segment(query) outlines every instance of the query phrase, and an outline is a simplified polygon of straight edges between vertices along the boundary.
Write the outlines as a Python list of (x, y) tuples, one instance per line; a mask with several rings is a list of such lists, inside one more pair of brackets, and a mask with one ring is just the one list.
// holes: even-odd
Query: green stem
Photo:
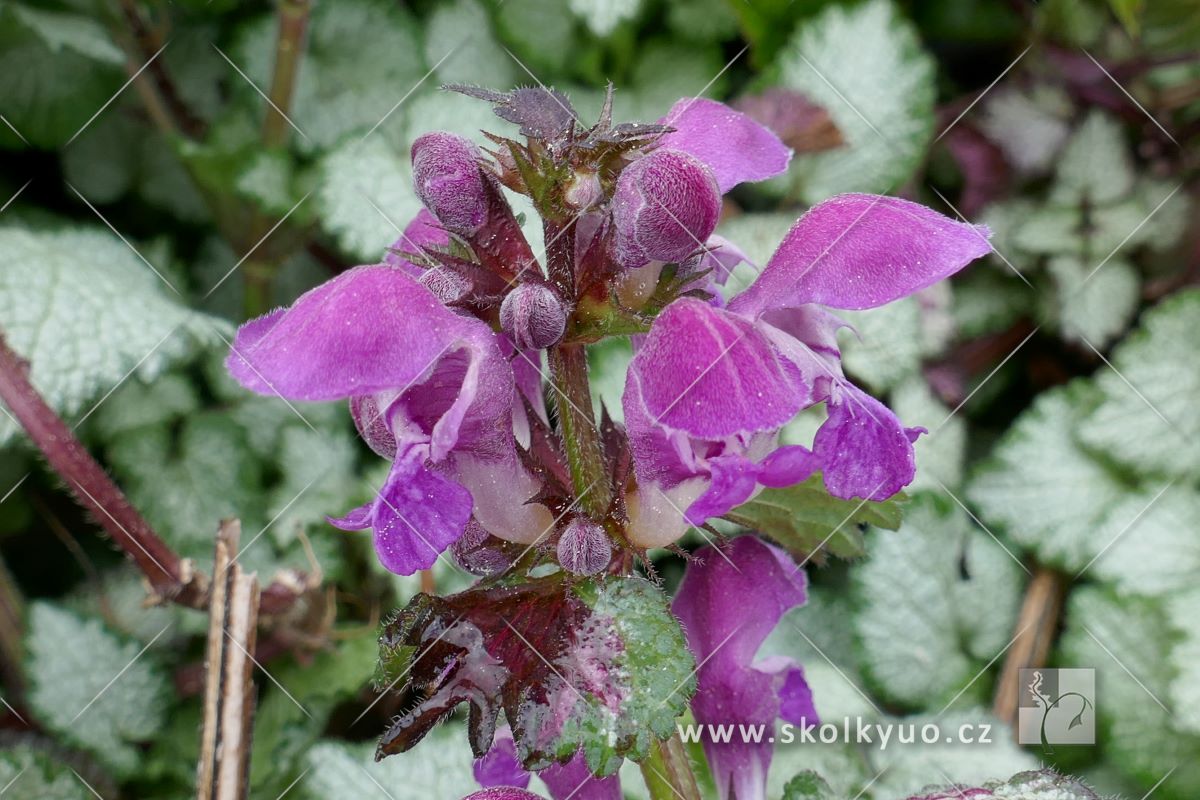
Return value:
[(657, 742), (652, 745), (650, 754), (640, 765), (644, 780), (652, 800), (701, 800), (701, 795), (684, 746), (678, 735), (676, 734), (662, 742)]
[(244, 310), (247, 318), (253, 318), (261, 315), (271, 308), (271, 288), (275, 272), (274, 265), (264, 262), (249, 260), (241, 267), (244, 271)]
[(598, 521), (606, 515), (610, 501), (610, 481), (604, 461), (599, 433), (594, 421), (586, 352), (582, 345), (560, 345), (550, 349), (548, 355), (550, 374), (564, 448), (574, 489), (584, 511)]
[(272, 80), (269, 93), (270, 101), (264, 118), (263, 141), (268, 148), (278, 148), (286, 145), (291, 127), (286, 117), (291, 106), (299, 68), (303, 53), (304, 41), (309, 19), (310, 0), (280, 0), (278, 13), (279, 21)]

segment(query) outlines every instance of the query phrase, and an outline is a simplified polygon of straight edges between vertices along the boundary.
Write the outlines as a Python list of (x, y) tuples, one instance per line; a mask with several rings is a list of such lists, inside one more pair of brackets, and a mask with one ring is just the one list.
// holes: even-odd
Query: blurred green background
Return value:
[[(455, 798), (472, 790), (470, 749), (453, 723), (411, 753), (373, 764), (372, 741), (405, 699), (370, 691), (378, 620), (419, 588), (378, 568), (366, 538), (335, 531), (322, 519), (368, 499), (387, 467), (358, 442), (342, 405), (300, 406), (248, 395), (225, 377), (221, 362), (235, 326), (355, 264), (377, 262), (419, 206), (410, 186), (409, 143), (426, 130), (507, 130), (484, 103), (437, 90), (449, 81), (503, 88), (540, 82), (568, 92), (585, 121), (597, 113), (605, 81), (615, 83), (618, 119), (654, 121), (679, 97), (701, 94), (737, 104), (770, 125), (799, 152), (787, 176), (734, 192), (720, 227), (761, 265), (806, 206), (844, 190), (898, 194), (993, 227), (996, 254), (950, 282), (876, 311), (851, 313), (844, 343), (848, 372), (929, 434), (918, 445), (919, 474), (900, 531), (850, 530), (846, 555), (865, 542), (865, 556), (810, 568), (814, 600), (788, 617), (767, 647), (805, 662), (822, 717), (982, 720), (989, 712), (1028, 583), (1039, 574), (1066, 595), (1064, 609), (1049, 622), (1052, 664), (1097, 669), (1098, 746), (1020, 750), (1001, 727), (994, 747), (779, 747), (772, 773), (772, 798), (799, 768), (816, 768), (846, 797), (900, 798), (926, 784), (999, 778), (1044, 761), (1085, 776), (1106, 793), (1180, 800), (1200, 797), (1200, 236), (1194, 211), (1200, 127), (1200, 12), (1191, 0), (866, 0), (465, 0), (236, 3), (232, 0), (0, 2), (0, 30), (0, 331), (30, 363), (33, 380), (172, 547), (207, 569), (219, 518), (242, 518), (245, 565), (267, 580), (281, 569), (319, 570), (333, 597), (337, 619), (315, 642), (278, 641), (264, 654), (251, 774), (254, 798)], [(191, 795), (199, 743), (199, 675), (205, 618), (192, 610), (142, 607), (142, 580), (76, 507), (8, 416), (0, 416), (0, 796), (23, 798), (181, 798)], [(617, 411), (629, 346), (617, 340), (592, 349), (598, 398)], [(307, 20), (293, 70), (276, 70), (292, 25)], [(785, 435), (807, 443), (816, 423), (803, 417)], [(465, 586), (461, 573), (437, 572), (439, 592)], [(657, 564), (670, 585), (682, 563), (667, 555)]]

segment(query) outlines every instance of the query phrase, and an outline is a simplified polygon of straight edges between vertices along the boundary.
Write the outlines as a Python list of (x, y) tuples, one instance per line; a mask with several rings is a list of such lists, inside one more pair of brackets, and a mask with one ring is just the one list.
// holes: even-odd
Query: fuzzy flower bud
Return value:
[(716, 180), (712, 172), (704, 163), (682, 151), (660, 148), (629, 165), (619, 176), (613, 200), (613, 237), (614, 257), (625, 269), (637, 268), (651, 261), (678, 262), (700, 248), (715, 228), (721, 208), (721, 199)]
[(500, 326), (519, 349), (540, 349), (548, 347), (559, 341), (565, 330), (567, 314), (563, 303), (553, 288), (541, 282), (526, 282), (517, 285), (503, 300), (500, 310)]
[(480, 168), (479, 161), (482, 155), (476, 146), (464, 137), (443, 132), (433, 132), (419, 137), (412, 145), (413, 176), (415, 191), (423, 203), (447, 230), (469, 238), (487, 223), (489, 212), (489, 196), (486, 177)]
[(590, 171), (578, 171), (573, 176), (564, 193), (564, 199), (567, 205), (574, 209), (581, 210), (587, 209), (599, 204), (604, 199), (604, 193), (598, 174)]
[(600, 572), (609, 564), (612, 554), (611, 544), (603, 527), (585, 517), (575, 517), (561, 533), (557, 547), (557, 554), (560, 565), (569, 572), (580, 575), (590, 575)]
[(455, 271), (442, 267), (435, 267), (424, 272), (418, 281), (431, 291), (443, 304), (450, 305), (462, 300), (470, 295), (473, 287), (469, 279)]

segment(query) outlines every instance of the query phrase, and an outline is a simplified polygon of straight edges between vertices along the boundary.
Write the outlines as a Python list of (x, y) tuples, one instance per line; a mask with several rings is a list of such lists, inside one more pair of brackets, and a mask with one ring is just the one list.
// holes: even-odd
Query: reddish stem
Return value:
[(61, 476), (78, 503), (90, 512), (98, 523), (135, 562), (148, 579), (155, 592), (161, 596), (192, 607), (203, 607), (207, 586), (204, 577), (194, 572), (155, 532), (81, 443), (70, 428), (45, 401), (29, 380), (27, 363), (11, 349), (0, 333), (0, 396), (55, 471)]

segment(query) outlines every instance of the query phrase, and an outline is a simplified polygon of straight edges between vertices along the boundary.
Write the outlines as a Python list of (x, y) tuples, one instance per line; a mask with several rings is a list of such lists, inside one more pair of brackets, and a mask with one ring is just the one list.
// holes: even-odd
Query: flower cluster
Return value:
[[(648, 548), (672, 545), (690, 527), (727, 514), (766, 487), (787, 487), (820, 473), (829, 493), (840, 498), (888, 499), (914, 478), (913, 443), (922, 430), (905, 427), (887, 407), (852, 384), (842, 372), (836, 334), (845, 324), (828, 309), (872, 308), (923, 289), (989, 251), (987, 229), (955, 222), (907, 200), (867, 195), (841, 195), (811, 209), (796, 222), (751, 286), (725, 298), (722, 283), (745, 257), (736, 245), (714, 235), (725, 194), (740, 183), (767, 179), (784, 171), (792, 154), (772, 132), (741, 113), (706, 98), (684, 98), (655, 124), (613, 124), (611, 91), (597, 124), (585, 128), (564, 96), (549, 89), (519, 89), (509, 93), (454, 87), (493, 104), (498, 115), (519, 126), (523, 141), (490, 135), (491, 151), (451, 133), (430, 133), (413, 143), (414, 187), (425, 207), (377, 264), (356, 267), (240, 329), (227, 362), (232, 375), (251, 391), (303, 401), (346, 400), (366, 444), (393, 466), (373, 501), (329, 521), (346, 530), (370, 529), (382, 565), (401, 575), (428, 568), (448, 549), (461, 566), (483, 576), (510, 575), (549, 562), (565, 576), (626, 576)], [(804, 602), (803, 575), (784, 553), (745, 536), (689, 570), (673, 606), (702, 665), (693, 706), (698, 720), (762, 722), (816, 717), (803, 675), (791, 662), (754, 663), (755, 651), (785, 610)], [(592, 414), (585, 347), (609, 335), (631, 335), (635, 353), (624, 385), (623, 425)], [(770, 748), (706, 744), (721, 796), (760, 797)], [(399, 724), (397, 736), (426, 727), (466, 697), (447, 690), (472, 659), (465, 647), (436, 670), (444, 690), (419, 727)], [(801, 410), (820, 404), (827, 414), (811, 446), (779, 445), (779, 431)], [(487, 646), (485, 615), (474, 614), (495, 684), (513, 685), (526, 670), (504, 648)], [(505, 191), (528, 195), (542, 220), (546, 255), (536, 257)], [(764, 603), (747, 626), (729, 598), (754, 596)], [(433, 617), (413, 612), (395, 640), (422, 641), (418, 623)], [(480, 756), (488, 751), (494, 730), (490, 726), (473, 741)], [(491, 700), (471, 694), (483, 709), (495, 707)]]

